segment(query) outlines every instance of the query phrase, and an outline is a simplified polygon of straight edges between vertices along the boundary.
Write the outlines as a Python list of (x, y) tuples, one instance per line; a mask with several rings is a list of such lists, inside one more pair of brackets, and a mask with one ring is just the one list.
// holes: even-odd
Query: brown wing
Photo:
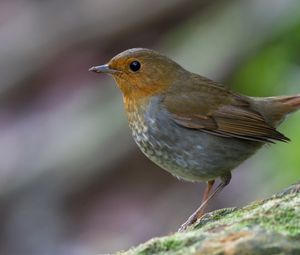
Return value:
[(260, 113), (252, 109), (250, 102), (246, 98), (233, 94), (225, 89), (214, 87), (208, 87), (197, 91), (189, 92), (183, 92), (179, 94), (167, 95), (164, 100), (164, 106), (171, 114), (171, 116), (176, 123), (186, 128), (196, 129), (216, 135), (227, 137), (235, 137), (243, 139), (264, 142), (284, 141), (285, 142), (289, 141), (289, 139), (279, 132), (269, 124), (268, 124)]

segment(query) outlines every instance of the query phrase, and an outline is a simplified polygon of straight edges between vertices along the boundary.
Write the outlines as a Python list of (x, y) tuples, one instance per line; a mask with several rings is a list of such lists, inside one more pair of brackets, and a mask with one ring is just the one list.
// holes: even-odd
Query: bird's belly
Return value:
[(160, 121), (159, 125), (145, 125), (141, 128), (135, 128), (131, 126), (134, 140), (145, 155), (158, 165), (172, 174), (184, 180), (192, 181), (211, 180), (223, 175), (234, 168), (254, 153), (262, 145), (261, 143), (232, 138), (225, 138), (205, 133), (200, 131), (183, 128), (173, 123), (161, 123)]

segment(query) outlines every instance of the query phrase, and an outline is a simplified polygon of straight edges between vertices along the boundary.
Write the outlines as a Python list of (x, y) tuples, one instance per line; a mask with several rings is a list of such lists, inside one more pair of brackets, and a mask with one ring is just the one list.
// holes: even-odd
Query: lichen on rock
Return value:
[(295, 255), (300, 254), (300, 182), (266, 200), (258, 201), (240, 209), (234, 208), (226, 208), (208, 213), (200, 220), (183, 233), (176, 233), (165, 237), (155, 238), (147, 242), (127, 251), (118, 253), (120, 255), (181, 255), (200, 255), (204, 254), (221, 255), (269, 255)]

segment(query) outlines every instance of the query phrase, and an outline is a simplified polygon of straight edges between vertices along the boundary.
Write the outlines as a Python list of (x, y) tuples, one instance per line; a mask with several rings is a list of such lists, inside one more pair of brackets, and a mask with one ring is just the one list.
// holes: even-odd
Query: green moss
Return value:
[(200, 229), (204, 231), (212, 232), (216, 229), (221, 230), (227, 230), (234, 227), (235, 230), (239, 230), (251, 226), (259, 226), (266, 230), (293, 236), (300, 235), (300, 209), (296, 210), (294, 200), (296, 197), (295, 193), (282, 198), (275, 197), (272, 199), (264, 201), (256, 202), (242, 209), (234, 211), (228, 212), (224, 215), (222, 210), (218, 215), (218, 211), (208, 219), (204, 219), (199, 222), (195, 228), (196, 229)]
[[(183, 233), (176, 233), (166, 237), (153, 239), (148, 242), (121, 254), (126, 255), (160, 255), (219, 254), (226, 245), (230, 247), (235, 247), (236, 251), (250, 251), (250, 253), (234, 253), (232, 254), (300, 254), (300, 193), (294, 193), (295, 185), (275, 196), (263, 201), (257, 201), (241, 209), (229, 208), (218, 210), (207, 214), (195, 225)], [(255, 248), (258, 253), (251, 253)]]
[(141, 250), (139, 254), (144, 255), (157, 254), (163, 252), (173, 251), (173, 252), (178, 250), (184, 247), (185, 246), (185, 242), (180, 240), (176, 240), (173, 238), (169, 238), (169, 239), (162, 241), (156, 241), (147, 247), (144, 248), (146, 249)]
[(160, 255), (175, 254), (184, 254), (183, 252), (189, 252), (186, 250), (190, 250), (193, 245), (196, 244), (199, 239), (195, 238), (192, 236), (188, 237), (182, 234), (174, 234), (176, 235), (168, 236), (168, 237), (152, 239), (144, 245), (143, 245), (138, 246), (138, 247), (121, 254), (131, 255), (130, 254), (147, 255), (158, 254), (156, 255), (162, 254)]
[[(260, 225), (270, 231), (274, 231), (279, 233), (283, 233), (292, 236), (299, 235), (300, 233), (300, 217), (299, 212), (297, 213), (295, 209), (296, 208), (278, 208), (278, 211), (274, 213), (273, 211), (269, 211), (268, 213), (265, 213), (258, 218), (260, 219), (252, 222)], [(276, 208), (273, 209), (276, 210)]]

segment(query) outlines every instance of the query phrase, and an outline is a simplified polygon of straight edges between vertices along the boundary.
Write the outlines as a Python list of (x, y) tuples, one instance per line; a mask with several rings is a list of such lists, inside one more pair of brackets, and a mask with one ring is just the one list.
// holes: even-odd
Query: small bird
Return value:
[[(226, 186), (231, 181), (231, 171), (241, 163), (252, 155), (263, 145), (278, 142), (289, 142), (288, 138), (275, 129), (286, 118), (286, 115), (300, 109), (300, 95), (268, 97), (251, 97), (239, 94), (220, 84), (200, 75), (189, 72), (172, 60), (153, 50), (141, 48), (135, 48), (124, 51), (112, 58), (107, 64), (93, 67), (88, 70), (98, 73), (104, 73), (112, 75), (123, 95), (123, 101), (134, 140), (145, 155), (159, 166), (180, 179), (193, 182), (206, 181), (207, 185), (200, 206), (178, 230), (182, 231), (202, 217), (205, 208), (210, 200)], [(220, 184), (213, 190), (214, 181), (220, 177)]]

